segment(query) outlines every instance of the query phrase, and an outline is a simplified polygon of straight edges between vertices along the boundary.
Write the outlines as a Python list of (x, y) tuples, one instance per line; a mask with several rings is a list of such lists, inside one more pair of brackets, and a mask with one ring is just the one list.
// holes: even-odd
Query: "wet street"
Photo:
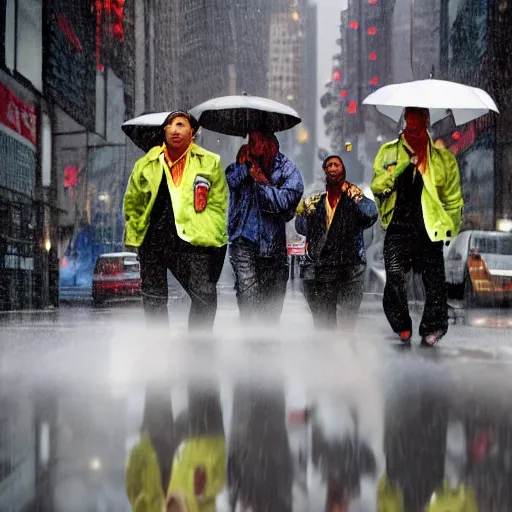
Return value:
[(57, 311), (3, 314), (0, 320), (0, 511), (13, 512), (25, 510), (58, 511), (127, 511), (138, 498), (140, 510), (151, 510), (144, 498), (158, 504), (157, 493), (141, 498), (141, 481), (163, 482), (177, 496), (183, 495), (198, 510), (231, 511), (230, 502), (254, 511), (437, 511), (454, 510), (511, 511), (512, 435), (510, 412), (512, 358), (510, 312), (477, 310), (451, 327), (448, 335), (435, 350), (420, 348), (417, 335), (410, 350), (397, 345), (377, 301), (364, 301), (355, 334), (326, 334), (313, 331), (311, 318), (300, 293), (289, 290), (280, 329), (241, 329), (232, 295), (222, 296), (213, 339), (187, 336), (185, 304), (171, 304), (172, 331), (146, 330), (140, 304), (115, 304), (97, 310), (87, 303), (61, 306)]

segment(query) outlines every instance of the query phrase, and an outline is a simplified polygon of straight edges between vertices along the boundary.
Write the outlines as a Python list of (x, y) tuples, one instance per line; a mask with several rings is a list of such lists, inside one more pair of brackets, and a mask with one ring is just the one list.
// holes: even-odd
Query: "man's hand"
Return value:
[(254, 181), (259, 184), (267, 184), (271, 183), (269, 181), (258, 164), (255, 163), (254, 162), (250, 168), (250, 173)]
[(250, 167), (252, 166), (252, 162), (249, 153), (249, 149), (247, 144), (244, 145), (240, 147), (237, 157), (236, 162), (241, 165), (245, 165), (249, 167)]
[(357, 186), (346, 181), (345, 181), (341, 187), (342, 193), (346, 194), (350, 199), (357, 203), (363, 198), (363, 192)]
[(320, 195), (314, 195), (300, 201), (298, 208), (297, 206), (296, 215), (304, 215), (306, 216), (314, 214), (316, 211), (316, 205), (320, 199)]

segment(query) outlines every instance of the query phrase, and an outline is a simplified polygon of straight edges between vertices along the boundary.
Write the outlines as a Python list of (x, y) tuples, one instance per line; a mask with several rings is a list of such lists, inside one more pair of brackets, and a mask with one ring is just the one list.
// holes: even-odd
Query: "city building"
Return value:
[(306, 4), (304, 9), (303, 28), (303, 46), (302, 59), (300, 73), (300, 101), (299, 112), (302, 118), (302, 123), (299, 130), (298, 144), (302, 153), (297, 162), (302, 173), (305, 184), (313, 182), (318, 168), (316, 122), (317, 112), (317, 18), (317, 6)]
[(463, 126), (455, 127), (449, 118), (435, 127), (434, 136), (442, 141), (456, 155), (459, 165), (465, 205), (463, 228), (468, 229), (501, 230), (510, 231), (512, 226), (512, 110), (509, 105), (510, 78), (512, 74), (512, 66), (509, 61), (506, 50), (512, 43), (509, 27), (512, 20), (512, 7), (506, 2), (484, 3), (473, 0), (452, 0), (442, 3), (442, 35), (441, 48), (448, 57), (443, 72), (442, 78), (478, 87), (488, 92), (497, 104), (500, 114), (491, 113)]
[[(340, 37), (338, 41), (340, 53), (334, 56), (332, 79), (321, 102), (323, 107), (327, 109), (324, 119), (327, 129), (326, 133), (331, 139), (331, 149), (344, 155), (344, 159), (351, 172), (351, 179), (358, 183), (368, 183), (371, 178), (372, 163), (380, 143), (392, 133), (393, 128), (390, 123), (373, 108), (362, 107), (362, 102), (367, 96), (378, 88), (391, 82), (390, 68), (391, 54), (389, 50), (390, 40), (390, 14), (393, 10), (394, 2), (383, 2), (379, 0), (372, 0), (365, 2), (350, 0), (345, 10), (340, 12)], [(350, 143), (353, 151), (345, 152), (345, 143)]]
[(49, 302), (49, 270), (50, 250), (52, 246), (51, 222), (56, 210), (53, 192), (49, 106), (43, 95), (43, 1), (12, 0), (0, 3), (0, 237), (0, 310), (7, 310), (42, 307)]
[[(59, 247), (61, 293), (67, 288), (91, 286), (92, 270), (98, 254), (122, 249), (124, 225), (122, 210), (122, 199), (130, 170), (139, 153), (121, 131), (122, 122), (134, 115), (136, 103), (141, 108), (146, 101), (135, 94), (146, 94), (145, 89), (135, 84), (141, 80), (141, 68), (136, 66), (137, 50), (145, 55), (145, 49), (135, 37), (135, 6), (133, 2), (97, 0), (93, 9), (87, 0), (70, 3), (60, 0), (48, 0), (45, 11), (46, 27), (43, 64), (44, 70), (43, 79), (50, 106), (53, 142), (53, 170), (56, 187), (56, 198), (59, 211), (53, 236), (54, 242)], [(137, 28), (140, 33), (140, 22)]]

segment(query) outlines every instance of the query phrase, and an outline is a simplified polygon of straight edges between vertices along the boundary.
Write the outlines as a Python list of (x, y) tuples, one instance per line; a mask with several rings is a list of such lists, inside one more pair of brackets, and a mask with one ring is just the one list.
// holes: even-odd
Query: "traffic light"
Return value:
[(337, 70), (337, 69), (333, 71), (332, 78), (334, 82), (339, 82), (341, 79), (341, 74), (340, 70)]
[(320, 101), (321, 107), (325, 109), (326, 108), (330, 105), (332, 101), (332, 97), (329, 91), (328, 90), (320, 99)]
[(357, 113), (357, 105), (358, 105), (357, 101), (350, 101), (348, 104), (347, 113), (352, 115)]

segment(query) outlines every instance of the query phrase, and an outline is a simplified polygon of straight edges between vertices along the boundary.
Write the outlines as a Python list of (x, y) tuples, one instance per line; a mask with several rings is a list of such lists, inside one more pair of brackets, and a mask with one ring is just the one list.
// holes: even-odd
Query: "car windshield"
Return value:
[(485, 254), (489, 254), (512, 255), (512, 234), (511, 236), (495, 237), (478, 237), (473, 240), (473, 248), (477, 250), (480, 253)]
[(123, 269), (123, 260), (120, 258), (100, 258), (96, 264), (95, 273), (98, 274), (114, 274), (121, 273)]

